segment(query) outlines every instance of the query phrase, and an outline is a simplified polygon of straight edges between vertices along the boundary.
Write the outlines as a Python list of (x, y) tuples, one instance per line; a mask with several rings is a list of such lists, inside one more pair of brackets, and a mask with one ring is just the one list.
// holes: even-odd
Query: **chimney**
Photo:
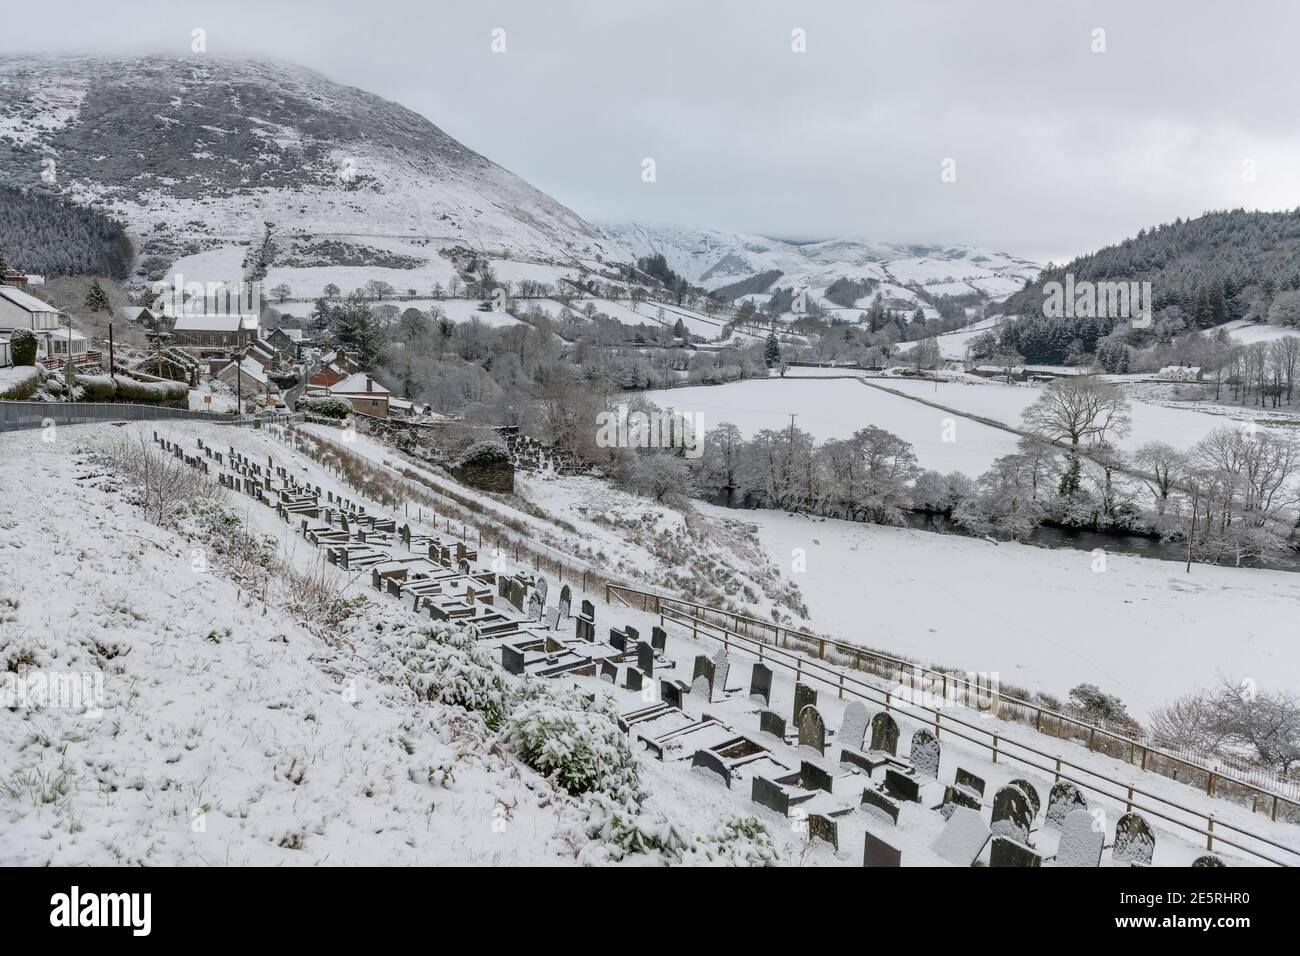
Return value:
[(369, 376), (367, 376), (366, 381), (366, 391), (369, 392), (373, 391), (373, 379)]

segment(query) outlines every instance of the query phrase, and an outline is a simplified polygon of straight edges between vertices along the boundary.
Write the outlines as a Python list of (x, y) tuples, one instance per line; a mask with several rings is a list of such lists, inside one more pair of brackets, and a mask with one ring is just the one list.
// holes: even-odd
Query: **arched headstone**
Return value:
[(1030, 805), (1031, 811), (1031, 820), (1036, 818), (1041, 809), (1041, 799), (1036, 789), (1032, 783), (1022, 778), (1010, 780), (1009, 785), (1015, 786), (1019, 787), (1026, 797)]
[(1095, 868), (1099, 865), (1104, 843), (1105, 834), (1100, 827), (1094, 826), (1094, 818), (1089, 811), (1082, 809), (1074, 809), (1067, 815), (1061, 826), (1056, 861), (1058, 866)]
[(1191, 865), (1194, 868), (1213, 868), (1224, 867), (1227, 865), (1217, 855), (1211, 854), (1206, 854), (1197, 858)]
[(896, 756), (899, 736), (899, 729), (895, 720), (888, 714), (882, 711), (876, 714), (871, 721), (871, 728), (870, 751), (888, 753)]
[(808, 705), (801, 711), (797, 724), (799, 739), (799, 745), (814, 748), (819, 754), (824, 754), (825, 748), (825, 723), (817, 708), (813, 705)]
[(1122, 815), (1117, 822), (1116, 831), (1112, 852), (1112, 861), (1134, 861), (1149, 865), (1152, 861), (1155, 845), (1155, 836), (1149, 825), (1141, 815), (1133, 811)]
[(564, 585), (561, 589), (559, 600), (559, 607), (563, 616), (567, 618), (571, 613), (572, 594), (569, 585)]
[(1054, 785), (1049, 792), (1045, 824), (1059, 830), (1067, 816), (1076, 809), (1088, 809), (1088, 804), (1086, 798), (1076, 785), (1066, 781), (1061, 781)]
[(1002, 835), (1022, 844), (1027, 842), (1032, 819), (1029, 802), (1020, 788), (1013, 785), (1008, 785), (1001, 788), (994, 796), (991, 821), (991, 832), (995, 835)]
[(913, 735), (910, 748), (910, 761), (918, 776), (924, 778), (937, 778), (938, 774), (940, 758), (940, 744), (936, 737), (928, 729), (922, 728)]
[(458, 568), (459, 572), (463, 575), (469, 575), (471, 571), (470, 563), (467, 560), (463, 559), (459, 561)]
[(543, 602), (538, 592), (534, 591), (530, 597), (528, 603), (528, 620), (540, 620), (543, 612)]
[(868, 709), (861, 701), (853, 700), (845, 708), (838, 739), (841, 745), (857, 751), (863, 750), (867, 730), (870, 724), (870, 715)]
[(817, 704), (817, 691), (807, 685), (796, 682), (794, 690), (794, 702), (792, 720), (797, 726), (800, 714), (804, 707)]
[(540, 596), (543, 606), (545, 606), (549, 589), (548, 581), (545, 577), (539, 575), (536, 579), (534, 584), (535, 592)]

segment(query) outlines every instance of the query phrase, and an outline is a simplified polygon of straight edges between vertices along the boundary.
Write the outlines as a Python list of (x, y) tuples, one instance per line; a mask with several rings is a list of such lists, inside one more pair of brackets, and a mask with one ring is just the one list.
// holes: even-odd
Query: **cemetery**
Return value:
[(1050, 755), (1016, 739), (1015, 727), (977, 708), (901, 694), (888, 682), (827, 664), (801, 651), (780, 649), (658, 606), (654, 611), (606, 593), (604, 605), (537, 570), (501, 570), (475, 546), (376, 505), (303, 480), (285, 463), (203, 443), (191, 448), (155, 431), (157, 446), (265, 509), (334, 566), (367, 582), (376, 599), (390, 602), (421, 618), (468, 623), (505, 672), (602, 690), (615, 698), (621, 730), (644, 758), (716, 785), (720, 796), (770, 824), (805, 835), (843, 865), (1035, 867), (1289, 865), (1300, 863), (1296, 838), (1283, 838), (1286, 825), (1218, 804), (1206, 795), (1166, 781), (1134, 785), (1105, 775), (1096, 765)]

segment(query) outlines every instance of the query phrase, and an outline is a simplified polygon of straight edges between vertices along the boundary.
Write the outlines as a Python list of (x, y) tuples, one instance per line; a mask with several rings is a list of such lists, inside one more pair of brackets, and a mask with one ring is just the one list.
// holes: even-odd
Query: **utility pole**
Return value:
[(110, 320), (108, 327), (109, 351), (110, 378), (115, 381), (114, 351), (113, 324)]

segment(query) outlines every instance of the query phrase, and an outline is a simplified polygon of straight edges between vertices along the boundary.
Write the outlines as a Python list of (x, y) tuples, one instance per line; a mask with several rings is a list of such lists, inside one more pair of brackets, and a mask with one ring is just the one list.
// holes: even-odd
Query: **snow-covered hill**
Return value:
[(319, 294), (320, 279), (361, 285), (370, 278), (384, 279), (403, 291), (448, 281), (454, 267), (440, 251), (461, 247), (494, 258), (528, 259), (567, 265), (617, 254), (616, 246), (580, 216), (444, 133), (423, 116), (366, 92), (338, 84), (308, 69), (281, 63), (211, 58), (0, 57), (0, 178), (13, 185), (37, 187), (108, 211), (126, 221), (148, 279), (179, 262), (188, 280), (226, 280), (269, 268), (268, 281), (301, 282), (300, 294)]
[(910, 287), (919, 286), (929, 295), (974, 293), (991, 300), (1001, 298), (1023, 287), (1026, 280), (1037, 276), (1041, 265), (1009, 254), (965, 246), (909, 245), (854, 239), (837, 239), (799, 244), (755, 235), (634, 223), (601, 223), (602, 230), (634, 257), (662, 254), (673, 271), (706, 288), (716, 290), (771, 271), (782, 273), (757, 292), (779, 287), (806, 286), (814, 290), (825, 287), (837, 279), (877, 280), (887, 295), (916, 300)]

